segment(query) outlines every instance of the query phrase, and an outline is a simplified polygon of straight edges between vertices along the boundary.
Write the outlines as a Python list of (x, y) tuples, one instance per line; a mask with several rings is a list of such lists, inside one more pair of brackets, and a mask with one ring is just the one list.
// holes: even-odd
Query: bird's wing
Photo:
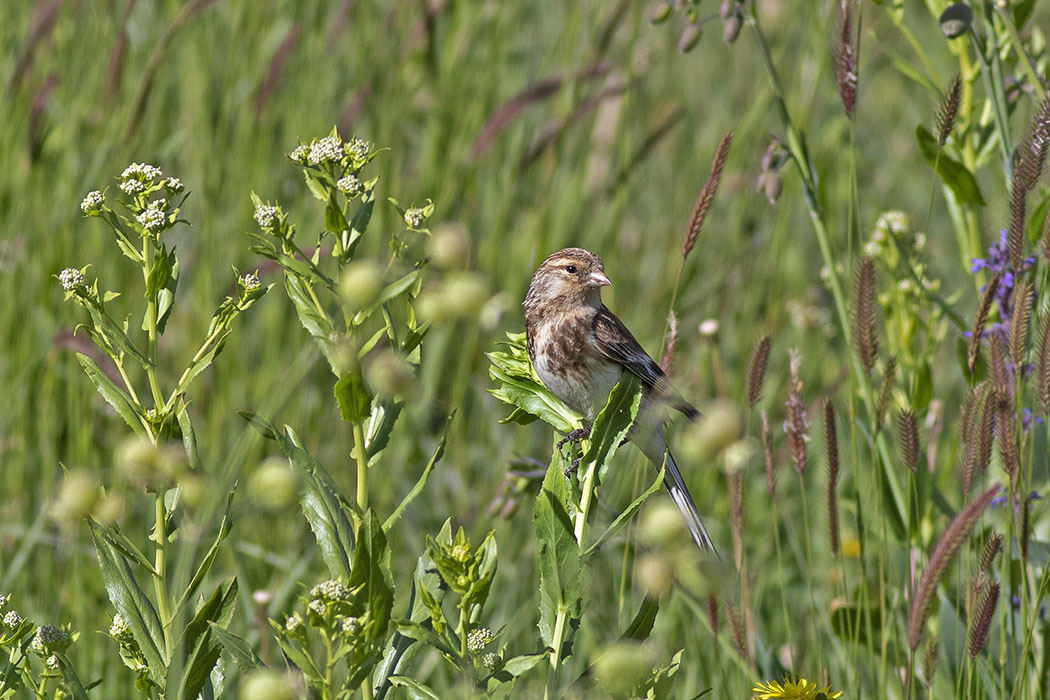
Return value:
[(645, 386), (667, 401), (675, 408), (691, 418), (697, 417), (700, 413), (676, 391), (662, 370), (646, 352), (620, 319), (602, 305), (595, 315), (593, 326), (595, 342), (599, 351), (609, 359), (622, 365), (641, 379)]

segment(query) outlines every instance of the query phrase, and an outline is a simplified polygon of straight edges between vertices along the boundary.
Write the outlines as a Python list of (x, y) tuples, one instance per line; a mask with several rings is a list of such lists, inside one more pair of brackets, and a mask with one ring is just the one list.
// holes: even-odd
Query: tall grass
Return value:
[[(230, 632), (245, 641), (253, 662), (223, 651), (227, 695), (244, 688), (254, 663), (287, 668), (269, 618), (283, 624), (333, 572), (296, 500), (268, 499), (275, 458), (300, 448), (321, 464), (346, 499), (354, 532), (366, 531), (364, 509), (389, 517), (443, 443), (444, 455), (381, 545), (394, 585), (391, 619), (415, 619), (409, 599), (417, 563), (457, 552), (491, 575), (482, 615), (505, 660), (520, 659), (514, 697), (629, 695), (644, 686), (669, 697), (749, 697), (755, 684), (797, 675), (852, 697), (1041, 698), (1048, 684), (1045, 648), (1047, 429), (1050, 378), (1045, 94), (1047, 9), (1041, 2), (975, 0), (973, 27), (949, 41), (937, 21), (948, 3), (766, 2), (685, 2), (663, 9), (637, 3), (188, 2), (138, 0), (100, 3), (0, 2), (0, 325), (4, 330), (0, 374), (10, 396), (0, 414), (0, 590), (32, 625), (65, 625), (80, 635), (62, 656), (93, 697), (130, 697), (136, 677), (106, 636), (114, 613), (87, 527), (70, 515), (81, 487), (104, 485), (113, 523), (144, 551), (158, 509), (114, 464), (130, 428), (97, 394), (74, 355), (92, 347), (54, 276), (70, 266), (127, 293), (109, 303), (114, 319), (134, 311), (142, 280), (78, 203), (133, 161), (155, 162), (194, 192), (181, 209), (192, 225), (167, 232), (180, 260), (179, 302), (156, 346), (158, 386), (175, 386), (219, 301), (235, 292), (231, 266), (278, 286), (238, 321), (221, 354), (186, 393), (207, 485), (181, 518), (165, 564), (172, 587), (190, 580), (215, 538), (233, 485), (229, 532), (203, 585), (208, 593), (236, 575)], [(705, 411), (700, 423), (673, 425), (671, 441), (726, 560), (724, 570), (697, 559), (650, 487), (655, 475), (627, 446), (618, 451), (567, 539), (556, 529), (558, 507), (585, 493), (542, 477), (552, 454), (552, 430), (541, 422), (504, 425), (485, 354), (522, 325), (517, 305), (539, 260), (569, 243), (596, 251), (613, 281), (605, 300), (656, 358), (659, 349), (678, 388)], [(434, 200), (428, 234), (405, 240), (427, 264), (415, 304), (434, 317), (406, 387), (401, 364), (364, 361), (360, 376), (405, 398), (378, 469), (360, 461), (368, 425), (345, 418), (333, 393), (334, 375), (284, 290), (286, 273), (252, 251), (253, 191), (293, 215), (302, 242), (330, 224), (287, 151), (333, 126), (389, 149), (371, 164), (381, 194), (355, 256), (386, 262), (404, 219), (388, 195), (408, 206)], [(466, 649), (474, 608), (452, 595), (443, 609), (458, 645), (446, 653), (429, 638), (415, 643), (397, 673), (445, 697), (484, 695), (483, 655)], [(567, 606), (560, 635), (538, 630), (544, 597), (558, 593), (540, 575), (554, 541), (580, 558), (579, 603)], [(265, 441), (236, 412), (294, 428), (299, 444)], [(475, 314), (445, 313), (448, 290), (477, 298)], [(29, 655), (28, 679), (47, 675), (46, 658)], [(721, 182), (716, 196), (704, 195), (714, 159)], [(698, 194), (704, 203), (703, 229), (690, 230)], [(999, 537), (1001, 556), (981, 556), (983, 543)]]

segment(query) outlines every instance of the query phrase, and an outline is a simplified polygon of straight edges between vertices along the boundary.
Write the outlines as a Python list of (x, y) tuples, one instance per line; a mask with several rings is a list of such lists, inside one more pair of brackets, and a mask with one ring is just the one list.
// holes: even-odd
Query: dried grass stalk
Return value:
[(773, 455), (772, 442), (772, 437), (769, 425), (768, 416), (765, 410), (761, 410), (762, 428), (761, 433), (765, 462), (767, 486), (771, 499), (775, 496), (775, 483), (776, 469)]
[(854, 346), (869, 378), (877, 358), (878, 342), (876, 325), (877, 313), (877, 302), (875, 296), (875, 263), (870, 257), (863, 257), (860, 262), (855, 273), (854, 288), (854, 304), (852, 321)]
[(1023, 369), (1026, 359), (1029, 322), (1033, 306), (1034, 290), (1030, 282), (1026, 278), (1017, 284), (1014, 294), (1014, 307), (1013, 314), (1010, 320), (1010, 356), (1016, 371), (1023, 373)]
[(958, 112), (961, 94), (961, 78), (957, 74), (953, 79), (942, 101), (938, 111), (938, 144), (943, 147), (952, 131)]
[(722, 178), (723, 172), (733, 137), (733, 131), (727, 131), (722, 138), (713, 160), (709, 177), (705, 183), (698, 197), (683, 241), (682, 254), (683, 260), (687, 258), (696, 243), (704, 221), (712, 203)]
[(808, 421), (802, 397), (802, 384), (799, 373), (800, 372), (801, 356), (797, 350), (792, 350), (790, 364), (791, 377), (789, 395), (786, 405), (787, 418), (785, 424), (785, 428), (789, 453), (797, 471), (801, 475), (805, 468), (807, 460), (806, 448)]
[(1000, 585), (998, 581), (992, 581), (982, 600), (976, 621), (972, 626), (969, 640), (968, 649), (971, 660), (975, 660), (983, 649), (986, 643), (991, 622), (994, 617), (1000, 594)]
[(1039, 336), (1036, 360), (1036, 370), (1035, 375), (1037, 386), (1037, 393), (1044, 418), (1050, 415), (1050, 312), (1043, 315)]
[(970, 339), (967, 353), (968, 367), (972, 375), (975, 369), (981, 339), (1000, 280), (997, 273), (987, 284), (982, 294)]
[(828, 466), (827, 492), (826, 496), (828, 513), (829, 536), (832, 553), (838, 555), (840, 548), (837, 500), (837, 486), (839, 474), (839, 458), (837, 440), (836, 420), (833, 406), (830, 400), (825, 400), (824, 405), (825, 443)]
[(747, 376), (746, 396), (749, 407), (754, 408), (761, 397), (761, 392), (767, 370), (771, 344), (770, 336), (763, 335), (750, 358)]
[(960, 511), (952, 521), (939, 540), (921, 577), (911, 604), (908, 629), (910, 650), (914, 652), (921, 642), (924, 629), (938, 586), (951, 561), (969, 534), (974, 525), (983, 512), (989, 505), (1000, 489), (999, 484), (990, 488)]
[(980, 561), (980, 570), (984, 572), (990, 572), (1003, 545), (1003, 537), (1001, 533), (994, 533), (987, 540), (981, 554)]
[(917, 467), (920, 450), (917, 422), (914, 412), (907, 410), (900, 414), (898, 422), (898, 430), (903, 461), (910, 472), (914, 474)]
[(852, 119), (855, 111), (857, 84), (858, 80), (856, 51), (853, 42), (852, 16), (847, 0), (842, 0), (840, 7), (840, 21), (838, 43), (838, 54), (836, 64), (836, 76), (839, 95), (847, 117)]

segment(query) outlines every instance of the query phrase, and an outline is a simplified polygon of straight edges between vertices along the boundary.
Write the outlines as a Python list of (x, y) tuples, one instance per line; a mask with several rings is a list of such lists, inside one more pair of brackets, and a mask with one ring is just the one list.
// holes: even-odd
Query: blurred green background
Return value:
[[(96, 631), (108, 626), (108, 607), (85, 529), (62, 529), (45, 515), (64, 467), (89, 468), (108, 486), (113, 452), (127, 429), (94, 393), (74, 357), (68, 334), (81, 319), (53, 277), (62, 267), (91, 264), (106, 289), (139, 289), (102, 223), (82, 218), (78, 203), (88, 190), (105, 188), (130, 161), (153, 162), (193, 191), (182, 213), (193, 224), (171, 233), (182, 262), (181, 298), (162, 344), (168, 382), (195, 349), (212, 311), (232, 286), (233, 272), (258, 266), (245, 232), (254, 227), (249, 192), (278, 201), (305, 233), (324, 227), (320, 212), (286, 154), (297, 142), (338, 129), (391, 149), (375, 162), (381, 196), (437, 204), (430, 225), (454, 221), (470, 232), (470, 263), (506, 301), (506, 312), (494, 328), (466, 322), (435, 327), (426, 343), (420, 393), (410, 401), (371, 496), (379, 512), (389, 512), (423, 467), (449, 410), (458, 409), (447, 454), (424, 494), (406, 515), (407, 535), (394, 543), (395, 571), (408, 572), (426, 534), (450, 517), (478, 539), (494, 527), (502, 554), (493, 614), (508, 640), (533, 638), (534, 620), (518, 608), (535, 591), (529, 496), (509, 520), (486, 515), (512, 458), (548, 459), (551, 435), (539, 426), (500, 425), (506, 409), (488, 395), (487, 351), (508, 331), (521, 331), (520, 303), (538, 261), (563, 246), (580, 245), (601, 254), (614, 285), (604, 297), (653, 355), (659, 352), (686, 224), (722, 133), (736, 132), (723, 184), (684, 273), (676, 308), (680, 333), (672, 373), (685, 394), (701, 405), (720, 390), (712, 364), (716, 346), (726, 393), (739, 400), (747, 356), (762, 332), (774, 338), (765, 404), (779, 417), (789, 347), (803, 348), (810, 401), (843, 382), (844, 349), (834, 330), (807, 211), (790, 165), (782, 171), (784, 192), (774, 205), (754, 189), (762, 155), (780, 128), (756, 45), (746, 27), (736, 44), (724, 45), (718, 20), (707, 24), (697, 47), (683, 56), (675, 49), (685, 17), (652, 27), (647, 2), (323, 1), (6, 0), (0, 4), (0, 366), (0, 591), (13, 593), (16, 607), (37, 622), (70, 623), (83, 634), (73, 653), (83, 677), (107, 676), (107, 688), (130, 677)], [(247, 409), (294, 427), (341, 484), (352, 491), (351, 438), (331, 396), (331, 376), (283, 294), (274, 293), (240, 319), (227, 347), (189, 397), (214, 497), (274, 452), (234, 412)], [(914, 127), (934, 124), (937, 99), (896, 69), (895, 60), (915, 60), (907, 43), (878, 6), (864, 2), (856, 142), (863, 230), (887, 209), (902, 209), (923, 231), (932, 195), (927, 261), (968, 318), (976, 292), (944, 213), (939, 184), (915, 148)], [(764, 0), (758, 3), (793, 114), (809, 137), (834, 238), (844, 246), (849, 132), (834, 85), (838, 1)], [(242, 577), (241, 633), (258, 639), (251, 590), (278, 592), (271, 614), (324, 569), (298, 509), (265, 514), (243, 493), (235, 502), (236, 524), (216, 571)], [(904, 19), (933, 62), (944, 90), (957, 62), (926, 4), (904, 2)], [(689, 480), (717, 538), (728, 543), (728, 500), (720, 470), (693, 464)], [(656, 636), (668, 651), (702, 641), (693, 610), (672, 600)], [(1001, 174), (985, 172), (984, 248), (997, 238), (1008, 212)], [(951, 352), (957, 332), (950, 329), (944, 365), (935, 368), (934, 394), (954, 405), (964, 384)], [(633, 451), (625, 451), (623, 475), (602, 498), (610, 514), (645, 469)], [(629, 611), (610, 608), (584, 629), (597, 640), (612, 636)], [(147, 522), (148, 505), (126, 485), (125, 531)], [(616, 601), (615, 575), (591, 576), (596, 598)], [(381, 200), (371, 231), (396, 228), (398, 212)], [(757, 465), (747, 479), (759, 513), (765, 475)], [(699, 323), (712, 317), (721, 323), (717, 338), (701, 337)], [(362, 244), (378, 257), (388, 242), (379, 232)], [(1044, 26), (1050, 14), (1042, 2), (1029, 26)], [(756, 557), (769, 556), (769, 543), (758, 543)], [(760, 533), (762, 513), (747, 525)], [(616, 554), (605, 563), (618, 575)]]

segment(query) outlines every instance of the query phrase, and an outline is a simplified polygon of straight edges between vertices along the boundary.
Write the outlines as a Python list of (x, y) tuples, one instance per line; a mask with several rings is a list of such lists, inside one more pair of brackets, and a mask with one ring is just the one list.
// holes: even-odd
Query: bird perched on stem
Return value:
[(643, 384), (643, 397), (630, 438), (655, 466), (665, 464), (665, 486), (684, 517), (689, 530), (701, 550), (716, 551), (675, 461), (668, 450), (662, 427), (664, 406), (670, 406), (694, 420), (700, 413), (675, 390), (662, 370), (645, 351), (627, 328), (601, 301), (601, 288), (611, 285), (599, 256), (580, 248), (567, 248), (551, 255), (540, 265), (533, 277), (524, 304), (528, 353), (539, 378), (552, 393), (591, 422), (606, 404), (610, 393), (626, 370), (638, 376)]

